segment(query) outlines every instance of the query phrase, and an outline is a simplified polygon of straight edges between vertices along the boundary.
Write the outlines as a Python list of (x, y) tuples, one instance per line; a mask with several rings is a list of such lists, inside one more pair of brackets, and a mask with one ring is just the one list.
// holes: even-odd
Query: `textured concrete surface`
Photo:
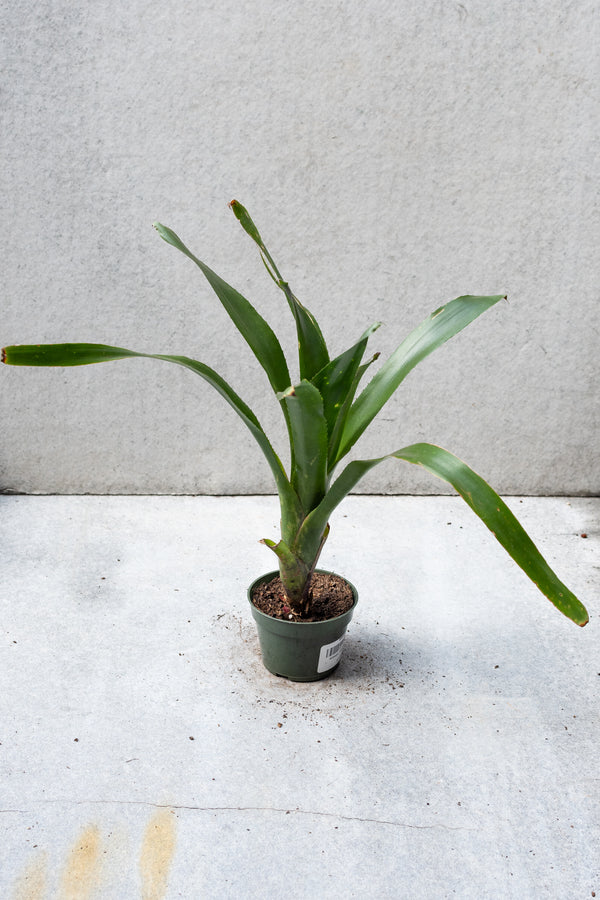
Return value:
[[(152, 352), (181, 353), (206, 361), (231, 381), (278, 439), (283, 437), (280, 413), (264, 392), (266, 381), (193, 266), (161, 242), (150, 226), (156, 218), (174, 228), (205, 261), (257, 303), (288, 347), (294, 346), (290, 317), (251, 244), (225, 205), (234, 195), (250, 208), (283, 272), (301, 299), (318, 314), (335, 353), (352, 343), (372, 321), (384, 321), (372, 344), (384, 357), (430, 312), (458, 294), (508, 292), (511, 304), (497, 307), (418, 369), (360, 445), (366, 457), (424, 439), (441, 444), (466, 459), (504, 493), (599, 493), (600, 475), (597, 464), (600, 307), (598, 300), (598, 15), (592, 0), (464, 2), (449, 0), (288, 4), (280, 1), (205, 0), (199, 4), (134, 0), (118, 8), (76, 0), (26, 1), (0, 9), (3, 88), (0, 182), (3, 239), (1, 344), (73, 340), (99, 341)], [(29, 493), (271, 493), (270, 475), (258, 451), (222, 401), (190, 374), (146, 360), (82, 372), (1, 371), (0, 418), (11, 423), (0, 450), (0, 487)], [(404, 465), (376, 469), (363, 484), (366, 492), (436, 493), (441, 486)]]
[(409, 900), (448, 898), (585, 898), (600, 894), (598, 555), (600, 501), (591, 499), (513, 499), (509, 502), (562, 577), (588, 605), (592, 621), (583, 631), (562, 617), (511, 563), (461, 500), (454, 498), (350, 498), (334, 520), (322, 564), (347, 575), (359, 587), (360, 599), (339, 669), (328, 681), (296, 685), (269, 675), (260, 661), (244, 588), (256, 574), (271, 568), (271, 556), (254, 539), (273, 534), (278, 509), (274, 498), (13, 497), (0, 500), (2, 640), (0, 646), (0, 895), (11, 900), (170, 900), (174, 898), (405, 898)]

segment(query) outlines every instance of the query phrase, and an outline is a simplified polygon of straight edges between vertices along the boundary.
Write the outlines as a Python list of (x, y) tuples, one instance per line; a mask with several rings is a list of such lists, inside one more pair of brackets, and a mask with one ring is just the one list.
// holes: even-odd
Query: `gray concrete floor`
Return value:
[(272, 676), (263, 668), (245, 594), (247, 583), (273, 566), (273, 556), (256, 540), (276, 535), (276, 498), (68, 497), (1, 497), (0, 502), (1, 553), (0, 896), (12, 900), (212, 898), (582, 898), (600, 895), (600, 661), (598, 629), (600, 499), (509, 499), (549, 562), (589, 607), (591, 623), (582, 630), (561, 616), (531, 585), (460, 499), (449, 497), (351, 497), (336, 513), (321, 565), (348, 576), (361, 595), (338, 670), (326, 681), (299, 685)]

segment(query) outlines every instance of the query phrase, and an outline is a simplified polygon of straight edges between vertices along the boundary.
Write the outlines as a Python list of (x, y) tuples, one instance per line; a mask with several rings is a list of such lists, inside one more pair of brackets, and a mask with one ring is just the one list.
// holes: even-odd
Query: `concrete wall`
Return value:
[[(278, 446), (284, 440), (279, 411), (260, 370), (194, 266), (160, 240), (150, 225), (156, 218), (174, 228), (203, 259), (256, 303), (291, 349), (295, 341), (286, 307), (226, 204), (234, 196), (249, 208), (296, 294), (317, 313), (336, 353), (378, 318), (384, 322), (372, 345), (386, 354), (432, 310), (458, 294), (508, 292), (510, 301), (494, 308), (414, 371), (357, 448), (360, 456), (380, 454), (420, 439), (440, 443), (466, 459), (499, 490), (509, 493), (597, 493), (600, 486), (598, 375), (598, 13), (594, 2), (473, 2), (392, 0), (288, 3), (283, 0), (90, 4), (75, 0), (25, 0), (0, 12), (3, 67), (1, 344), (81, 340), (197, 357), (220, 371), (253, 407)], [(72, 370), (0, 370), (1, 489), (26, 492), (205, 493), (271, 492), (270, 474), (250, 434), (210, 388), (190, 373), (159, 362), (140, 360)], [(364, 491), (440, 492), (442, 484), (405, 464), (388, 462), (362, 483)]]

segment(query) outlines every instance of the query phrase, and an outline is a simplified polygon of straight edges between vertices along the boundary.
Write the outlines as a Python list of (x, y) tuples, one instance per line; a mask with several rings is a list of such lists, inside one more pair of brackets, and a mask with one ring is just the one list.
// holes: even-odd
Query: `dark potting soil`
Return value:
[(344, 579), (334, 574), (316, 572), (312, 578), (310, 591), (312, 596), (311, 607), (311, 615), (301, 618), (293, 614), (286, 599), (280, 577), (276, 577), (269, 582), (260, 585), (254, 590), (253, 602), (257, 609), (272, 617), (286, 620), (308, 622), (321, 621), (337, 617), (351, 608), (354, 601), (352, 589)]

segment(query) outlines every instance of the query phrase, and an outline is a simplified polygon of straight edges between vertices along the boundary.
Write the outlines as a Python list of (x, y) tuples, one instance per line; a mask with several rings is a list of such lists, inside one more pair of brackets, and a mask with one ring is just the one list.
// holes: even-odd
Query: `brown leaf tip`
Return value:
[(6, 355), (6, 348), (2, 348), (1, 352), (1, 356), (0, 360), (2, 363), (6, 363), (7, 362)]

